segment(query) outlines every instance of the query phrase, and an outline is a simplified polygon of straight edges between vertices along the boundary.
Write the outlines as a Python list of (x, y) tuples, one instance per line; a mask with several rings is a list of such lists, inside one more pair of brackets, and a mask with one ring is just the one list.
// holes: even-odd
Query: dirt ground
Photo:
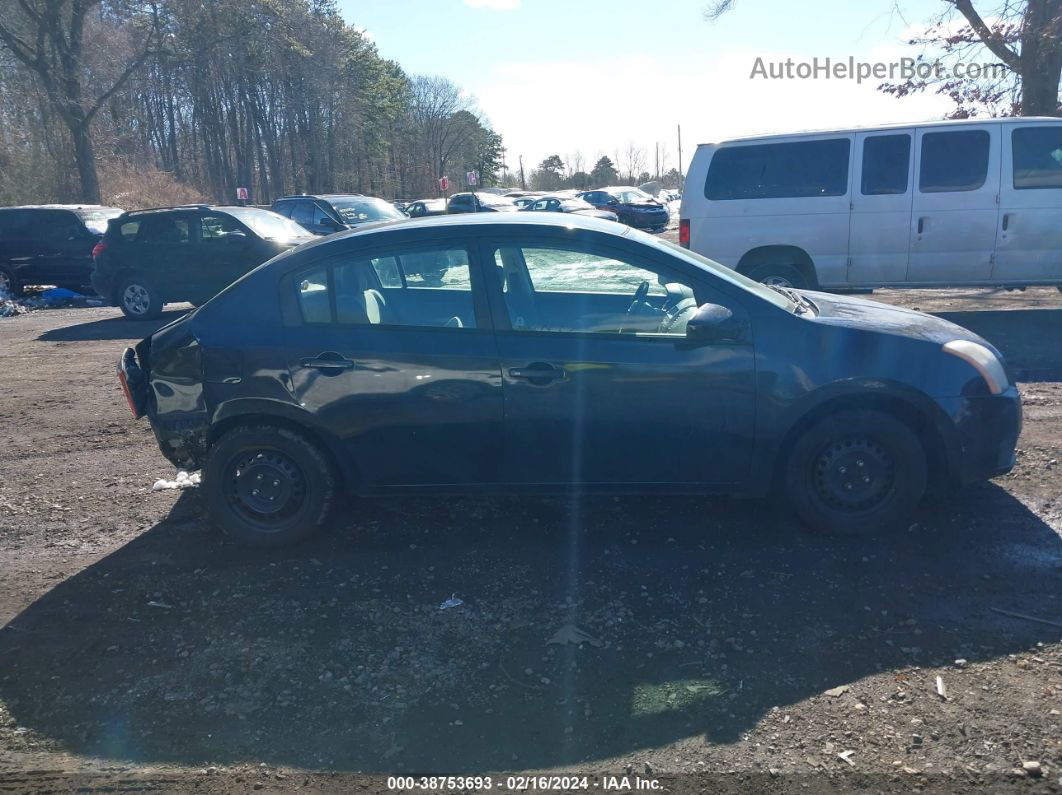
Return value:
[[(0, 321), (0, 791), (196, 791), (388, 790), (387, 775), (491, 775), (494, 790), (507, 788), (506, 774), (532, 771), (586, 775), (588, 790), (601, 790), (611, 774), (659, 782), (660, 791), (774, 792), (1062, 790), (1062, 296), (1053, 290), (878, 293), (873, 297), (938, 312), (992, 339), (1020, 374), (1026, 417), (1016, 470), (1008, 476), (923, 507), (910, 527), (891, 537), (857, 541), (820, 538), (800, 531), (777, 504), (703, 499), (461, 499), (347, 503), (337, 532), (303, 547), (279, 552), (250, 552), (223, 540), (203, 522), (198, 492), (150, 491), (156, 478), (173, 476), (144, 423), (131, 420), (112, 372), (121, 348), (166, 321), (134, 324), (108, 308), (46, 310)], [(548, 642), (569, 624), (591, 636), (582, 646)], [(436, 791), (475, 784), (436, 782)], [(453, 595), (464, 604), (439, 609)]]

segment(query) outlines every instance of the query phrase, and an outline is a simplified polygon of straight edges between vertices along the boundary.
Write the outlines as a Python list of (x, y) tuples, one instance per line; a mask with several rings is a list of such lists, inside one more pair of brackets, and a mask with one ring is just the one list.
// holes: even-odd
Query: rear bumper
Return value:
[(1014, 467), (1016, 459), (1016, 446), (1022, 425), (1021, 399), (1016, 387), (1012, 386), (1000, 395), (946, 399), (942, 404), (954, 422), (955, 446), (953, 453), (953, 472), (961, 486), (1008, 473)]

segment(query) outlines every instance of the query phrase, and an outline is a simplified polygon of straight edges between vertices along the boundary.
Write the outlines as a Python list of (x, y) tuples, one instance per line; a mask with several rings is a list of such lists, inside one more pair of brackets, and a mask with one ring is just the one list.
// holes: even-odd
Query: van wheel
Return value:
[(162, 313), (163, 305), (159, 291), (149, 280), (137, 275), (133, 275), (123, 280), (116, 293), (117, 303), (121, 310), (129, 319), (144, 320), (157, 318)]
[(802, 434), (793, 447), (786, 462), (784, 487), (787, 499), (801, 519), (814, 530), (849, 535), (868, 535), (897, 526), (913, 512), (925, 491), (927, 483), (927, 464), (925, 451), (917, 435), (905, 424), (889, 414), (872, 410), (847, 410), (834, 413), (821, 420)]
[(212, 446), (203, 469), (203, 488), (209, 517), (225, 534), (247, 545), (263, 547), (278, 547), (300, 542), (316, 534), (327, 523), (334, 496), (336, 480), (332, 466), (319, 448), (303, 436), (289, 429), (269, 426), (240, 426), (226, 433)]
[(22, 287), (17, 278), (12, 271), (4, 267), (0, 267), (0, 296), (11, 298), (20, 297), (23, 293)]
[(782, 265), (768, 264), (755, 267), (746, 274), (752, 279), (768, 285), (805, 289), (809, 286), (807, 278), (797, 267), (790, 265)]

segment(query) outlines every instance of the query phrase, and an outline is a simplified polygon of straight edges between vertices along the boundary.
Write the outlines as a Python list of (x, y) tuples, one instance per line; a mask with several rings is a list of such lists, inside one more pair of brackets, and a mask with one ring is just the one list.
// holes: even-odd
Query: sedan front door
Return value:
[(616, 248), (594, 233), (585, 233), (578, 239), (529, 237), (488, 242), (484, 257), (497, 281), (491, 293), (505, 392), (505, 480), (522, 485), (623, 485), (700, 486), (739, 482), (749, 471), (754, 430), (754, 352), (751, 336), (727, 343), (693, 344), (685, 338), (685, 325), (701, 303), (723, 303), (741, 320), (745, 309), (684, 263), (654, 259), (638, 246)]

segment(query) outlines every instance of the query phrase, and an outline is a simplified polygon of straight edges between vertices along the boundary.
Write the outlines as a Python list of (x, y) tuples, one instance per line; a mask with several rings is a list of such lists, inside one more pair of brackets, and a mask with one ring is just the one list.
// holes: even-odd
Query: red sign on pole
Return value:
[(449, 184), (447, 176), (444, 176), (439, 179), (439, 186), (442, 191), (447, 191)]
[(236, 187), (236, 196), (237, 200), (245, 201), (248, 200), (249, 196), (248, 188), (244, 187)]

